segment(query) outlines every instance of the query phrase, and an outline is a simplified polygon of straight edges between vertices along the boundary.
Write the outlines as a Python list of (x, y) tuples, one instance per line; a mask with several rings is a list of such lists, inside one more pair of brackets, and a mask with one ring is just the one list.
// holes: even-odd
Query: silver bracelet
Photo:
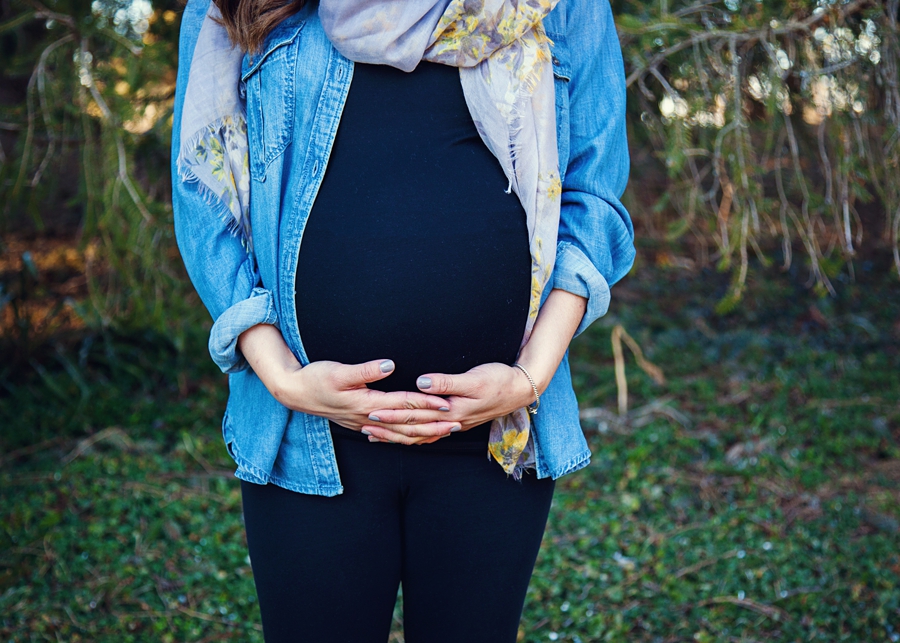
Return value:
[(540, 403), (540, 395), (534, 380), (527, 370), (519, 363), (514, 363), (513, 366), (518, 368), (525, 374), (531, 385), (536, 399), (534, 403), (525, 407), (528, 413), (533, 416), (537, 414)]

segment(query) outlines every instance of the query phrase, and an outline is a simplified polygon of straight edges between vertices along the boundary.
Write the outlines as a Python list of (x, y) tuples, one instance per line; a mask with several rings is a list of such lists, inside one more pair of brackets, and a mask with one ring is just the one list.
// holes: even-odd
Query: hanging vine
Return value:
[[(664, 195), (676, 216), (668, 221), (667, 240), (689, 234), (715, 249), (708, 258), (733, 273), (732, 287), (718, 308), (726, 311), (741, 299), (751, 251), (765, 264), (764, 242), (779, 238), (783, 265), (787, 269), (795, 259), (792, 251), (794, 238), (800, 241), (809, 264), (810, 284), (823, 293), (834, 292), (833, 278), (844, 267), (852, 277), (863, 235), (875, 235), (893, 247), (894, 269), (900, 274), (900, 47), (898, 40), (898, 0), (838, 2), (800, 0), (795, 2), (745, 1), (674, 3), (663, 0), (658, 3), (626, 2), (618, 5), (617, 22), (626, 58), (627, 82), (640, 114), (632, 138), (649, 141), (664, 163), (672, 188)], [(857, 205), (875, 199), (884, 217), (880, 229), (864, 229)]]

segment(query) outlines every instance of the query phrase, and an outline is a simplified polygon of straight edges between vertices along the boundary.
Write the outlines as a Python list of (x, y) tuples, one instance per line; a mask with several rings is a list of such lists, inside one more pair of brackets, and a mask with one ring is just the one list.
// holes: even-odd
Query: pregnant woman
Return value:
[(590, 456), (580, 425), (566, 357), (569, 342), (608, 308), (610, 286), (628, 272), (634, 257), (632, 224), (619, 199), (627, 178), (622, 61), (606, 0), (320, 0), (190, 0), (184, 13), (173, 132), (173, 200), (178, 243), (191, 278), (214, 319), (209, 352), (229, 378), (230, 394), (222, 431), (241, 483), (248, 542), (266, 641), (385, 642), (401, 585), (406, 643), (514, 642), (557, 478), (587, 465)]

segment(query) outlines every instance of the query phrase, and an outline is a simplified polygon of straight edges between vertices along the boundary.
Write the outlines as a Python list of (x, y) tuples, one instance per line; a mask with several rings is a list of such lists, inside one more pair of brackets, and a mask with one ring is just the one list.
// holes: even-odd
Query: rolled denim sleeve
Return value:
[(587, 308), (576, 331), (576, 336), (585, 330), (596, 319), (606, 314), (610, 301), (610, 287), (607, 281), (601, 273), (591, 262), (583, 251), (569, 241), (563, 241), (558, 244), (556, 262), (554, 270), (553, 287), (584, 297), (587, 301)]
[(587, 310), (576, 332), (580, 334), (595, 320), (607, 312), (610, 300), (610, 287), (624, 276), (633, 264), (635, 255), (633, 223), (620, 200), (628, 180), (629, 160), (625, 122), (625, 80), (621, 50), (609, 3), (603, 0), (582, 0), (571, 3), (567, 16), (567, 44), (572, 56), (572, 76), (568, 84), (569, 98), (569, 160), (564, 177), (557, 254), (552, 283), (554, 288), (559, 288), (586, 298), (588, 302)]
[(247, 363), (237, 349), (237, 339), (242, 332), (257, 324), (278, 324), (272, 292), (261, 287), (255, 259), (233, 231), (231, 213), (221, 201), (205, 193), (197, 182), (183, 181), (177, 172), (176, 161), (180, 143), (181, 115), (188, 73), (201, 24), (211, 0), (190, 0), (183, 14), (179, 50), (179, 64), (173, 120), (172, 157), (172, 199), (176, 240), (189, 276), (201, 299), (214, 320), (210, 335), (209, 348), (212, 359), (225, 374), (247, 369)]
[(237, 340), (241, 333), (253, 326), (259, 324), (278, 325), (271, 291), (261, 288), (254, 288), (248, 298), (240, 301), (226, 309), (215, 321), (210, 333), (209, 350), (213, 360), (225, 374), (242, 370), (249, 365), (237, 349)]

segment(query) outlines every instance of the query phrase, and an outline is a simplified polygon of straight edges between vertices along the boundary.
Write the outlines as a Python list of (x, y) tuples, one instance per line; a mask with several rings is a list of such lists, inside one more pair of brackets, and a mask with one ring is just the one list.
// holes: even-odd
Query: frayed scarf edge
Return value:
[(187, 142), (182, 144), (180, 151), (175, 163), (177, 175), (180, 182), (186, 184), (196, 184), (198, 193), (206, 205), (219, 205), (224, 212), (219, 213), (219, 218), (225, 225), (227, 230), (231, 235), (239, 238), (242, 246), (250, 255), (253, 251), (251, 232), (237, 220), (231, 210), (218, 194), (196, 174), (187, 158), (190, 150), (195, 149), (203, 138), (211, 129), (216, 131), (223, 127), (226, 120), (235, 117), (234, 115), (227, 115), (201, 128), (188, 138)]

